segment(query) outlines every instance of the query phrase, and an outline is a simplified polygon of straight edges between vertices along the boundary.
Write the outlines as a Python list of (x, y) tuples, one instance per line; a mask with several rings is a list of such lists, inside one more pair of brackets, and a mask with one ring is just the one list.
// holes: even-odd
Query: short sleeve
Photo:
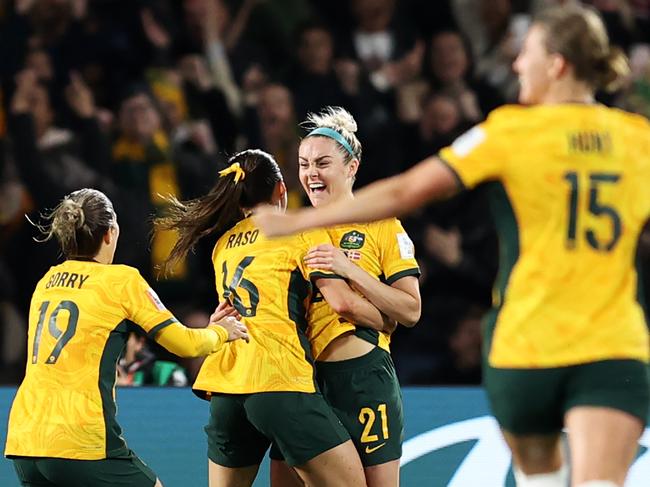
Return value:
[(475, 126), (460, 136), (449, 146), (442, 149), (439, 153), (439, 158), (453, 170), (464, 187), (472, 188), (485, 181), (500, 179), (506, 166), (507, 151), (505, 147), (508, 141), (504, 133), (503, 113), (498, 113), (497, 109), (485, 122)]
[(341, 278), (340, 276), (330, 271), (314, 269), (305, 265), (304, 260), (304, 255), (312, 248), (324, 244), (332, 244), (331, 238), (326, 230), (322, 229), (317, 229), (310, 231), (300, 234), (303, 247), (301, 250), (301, 255), (299, 259), (299, 267), (305, 279), (312, 281), (321, 278)]
[(155, 292), (138, 272), (133, 272), (125, 284), (123, 300), (123, 305), (127, 313), (127, 318), (140, 327), (152, 338), (162, 329), (178, 321), (169, 310), (168, 311)]
[(380, 265), (385, 278), (386, 283), (390, 285), (403, 277), (410, 276), (419, 276), (420, 272), (418, 264), (415, 258), (415, 253), (414, 244), (404, 229), (399, 220), (393, 218), (379, 222), (380, 228), (378, 233), (380, 248)]

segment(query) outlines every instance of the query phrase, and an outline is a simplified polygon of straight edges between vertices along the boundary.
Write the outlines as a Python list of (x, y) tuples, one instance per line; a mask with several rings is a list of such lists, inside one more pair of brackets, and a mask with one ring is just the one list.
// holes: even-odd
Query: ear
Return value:
[(570, 68), (570, 66), (566, 60), (562, 55), (558, 54), (551, 54), (550, 61), (548, 69), (548, 73), (551, 79), (558, 79), (566, 75)]
[(103, 240), (106, 245), (110, 245), (115, 237), (115, 230), (113, 226), (110, 226), (103, 236)]
[(288, 205), (288, 193), (287, 188), (284, 182), (285, 181), (279, 181), (278, 184), (279, 197), (278, 202), (279, 200), (279, 206), (282, 211), (286, 210)]
[(358, 159), (354, 158), (349, 162), (347, 167), (348, 169), (348, 177), (353, 178), (355, 178), (358, 171), (359, 165), (360, 163)]

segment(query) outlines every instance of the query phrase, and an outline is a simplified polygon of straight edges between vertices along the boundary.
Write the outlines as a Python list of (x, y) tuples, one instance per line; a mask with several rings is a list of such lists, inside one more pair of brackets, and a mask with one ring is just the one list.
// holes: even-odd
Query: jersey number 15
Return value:
[[(587, 228), (584, 234), (588, 245), (598, 251), (609, 252), (615, 247), (622, 233), (622, 222), (618, 212), (613, 206), (600, 202), (599, 191), (604, 185), (616, 185), (620, 179), (620, 175), (613, 173), (589, 173), (589, 195), (588, 212), (594, 216), (610, 219), (612, 228), (611, 237), (607, 240), (600, 238), (592, 228)], [(564, 174), (564, 179), (570, 184), (570, 191), (568, 209), (567, 248), (572, 250), (576, 248), (579, 219), (579, 205), (581, 190), (580, 180), (578, 172), (570, 171)]]

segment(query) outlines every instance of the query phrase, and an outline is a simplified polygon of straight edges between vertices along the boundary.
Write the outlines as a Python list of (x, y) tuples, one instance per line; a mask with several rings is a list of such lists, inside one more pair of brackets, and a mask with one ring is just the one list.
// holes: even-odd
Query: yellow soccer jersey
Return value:
[[(353, 262), (378, 280), (390, 284), (405, 276), (419, 276), (419, 268), (415, 258), (413, 244), (399, 221), (393, 217), (382, 221), (366, 224), (341, 225), (327, 230), (334, 245), (339, 247)], [(390, 335), (366, 327), (356, 326), (337, 315), (318, 292), (314, 297), (309, 314), (309, 335), (313, 354), (316, 360), (329, 343), (343, 333), (354, 330), (358, 336), (389, 351)]]
[(306, 333), (307, 325), (307, 310), (312, 292), (311, 279), (334, 275), (308, 269), (303, 260), (308, 248), (331, 241), (323, 229), (279, 239), (268, 239), (255, 227), (250, 219), (245, 219), (224, 234), (216, 244), (212, 256), (216, 279), (216, 288), (221, 300), (228, 299), (240, 313), (249, 331), (250, 343), (240, 340), (226, 344), (222, 349), (208, 357), (201, 368), (193, 388), (198, 393), (251, 393), (277, 391), (315, 392), (313, 362)]
[(599, 105), (574, 104), (530, 107), (508, 106), (495, 110), (486, 122), (475, 127), (440, 152), (440, 156), (456, 173), (465, 186), (471, 188), (485, 181), (500, 238), (500, 271), (495, 285), (494, 308), (487, 321), (487, 338), (490, 365), (503, 368), (525, 368), (562, 366), (606, 359), (639, 359), (647, 362), (649, 357), (648, 333), (642, 308), (637, 302), (638, 278), (635, 266), (635, 253), (640, 232), (650, 213), (650, 124), (642, 117)]
[(28, 357), (25, 377), (11, 407), (5, 455), (11, 455), (91, 460), (123, 456), (129, 452), (121, 434), (121, 430), (115, 419), (115, 395), (116, 363), (135, 322), (153, 338), (160, 330), (176, 321), (136, 269), (122, 265), (105, 265), (90, 261), (69, 260), (51, 268), (39, 282), (33, 294), (29, 314)]

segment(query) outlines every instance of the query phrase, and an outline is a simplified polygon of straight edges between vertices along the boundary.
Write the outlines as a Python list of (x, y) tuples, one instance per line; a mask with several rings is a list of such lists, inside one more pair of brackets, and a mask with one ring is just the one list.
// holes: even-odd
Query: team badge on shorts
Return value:
[(341, 239), (340, 244), (340, 248), (348, 250), (356, 250), (362, 248), (365, 242), (365, 234), (354, 230), (344, 234)]

